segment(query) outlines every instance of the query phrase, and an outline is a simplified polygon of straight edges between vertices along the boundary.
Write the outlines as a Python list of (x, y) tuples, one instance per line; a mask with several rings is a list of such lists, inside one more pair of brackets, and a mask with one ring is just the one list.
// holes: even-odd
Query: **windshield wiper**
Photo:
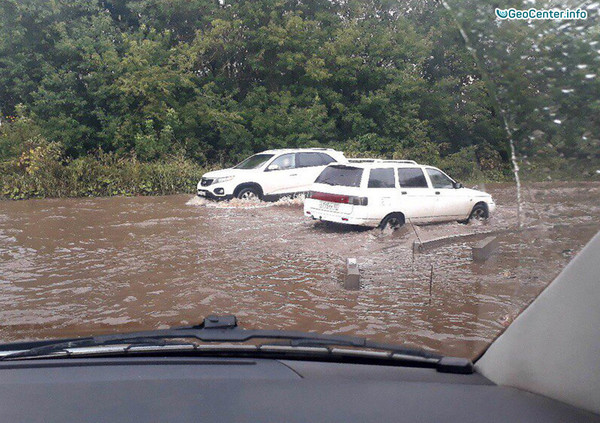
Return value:
[(131, 333), (132, 337), (123, 335), (123, 340), (117, 341), (102, 340), (103, 336), (78, 338), (70, 340), (61, 340), (53, 342), (44, 342), (40, 345), (10, 353), (0, 357), (0, 361), (15, 360), (29, 358), (44, 358), (63, 353), (68, 356), (71, 355), (70, 349), (90, 348), (114, 345), (126, 345), (119, 351), (126, 352), (134, 346), (150, 346), (155, 347), (176, 346), (180, 347), (187, 346), (194, 347), (194, 343), (173, 342), (161, 337), (142, 336), (138, 337)]
[[(205, 343), (242, 343), (255, 339), (262, 339), (286, 342), (290, 349), (304, 347), (316, 349), (323, 347), (327, 352), (338, 356), (343, 355), (361, 356), (361, 351), (367, 356), (365, 349), (382, 351), (385, 357), (409, 361), (413, 360), (431, 363), (440, 371), (459, 373), (472, 373), (472, 363), (465, 359), (446, 357), (423, 350), (404, 346), (375, 342), (359, 337), (340, 335), (328, 335), (295, 331), (267, 330), (246, 330), (238, 328), (236, 316), (208, 316), (201, 325), (121, 334), (95, 336), (59, 341), (42, 341), (29, 348), (23, 348), (19, 351), (11, 352), (17, 350), (17, 344), (0, 345), (0, 352), (8, 351), (0, 360), (15, 360), (27, 358), (44, 358), (63, 352), (69, 353), (71, 349), (117, 345), (125, 345), (124, 352), (133, 347), (141, 346), (197, 346), (193, 343), (172, 342), (177, 339), (191, 339)], [(266, 351), (274, 345), (264, 345)], [(338, 347), (348, 347), (352, 349), (342, 349)], [(306, 348), (301, 351), (307, 353)], [(369, 357), (374, 357), (373, 352)]]

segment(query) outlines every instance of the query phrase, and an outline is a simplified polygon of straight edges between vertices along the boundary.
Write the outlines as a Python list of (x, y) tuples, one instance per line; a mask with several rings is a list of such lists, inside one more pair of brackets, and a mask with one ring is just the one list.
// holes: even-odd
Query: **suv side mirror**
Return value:
[(271, 171), (278, 170), (281, 168), (276, 164), (272, 164), (267, 167), (267, 171)]
[(453, 188), (456, 189), (458, 189), (463, 188), (463, 184), (458, 182), (454, 182), (453, 184)]

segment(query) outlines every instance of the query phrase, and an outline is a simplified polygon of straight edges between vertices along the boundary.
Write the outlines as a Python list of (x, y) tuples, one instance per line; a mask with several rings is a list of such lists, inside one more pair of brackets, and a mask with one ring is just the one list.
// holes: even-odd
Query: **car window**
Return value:
[(327, 154), (323, 153), (318, 153), (321, 158), (323, 164), (326, 165), (331, 163), (336, 162), (336, 160)]
[(260, 167), (270, 159), (273, 157), (273, 154), (256, 154), (246, 159), (234, 167), (236, 169), (255, 169)]
[(394, 168), (377, 168), (375, 169), (371, 169), (369, 178), (368, 187), (371, 188), (395, 188), (394, 175)]
[(331, 185), (354, 187), (359, 187), (362, 179), (363, 169), (355, 167), (338, 165), (331, 165), (324, 169), (315, 182)]
[(398, 168), (398, 178), (401, 188), (429, 188), (423, 172), (421, 168)]
[(298, 168), (309, 167), (322, 166), (329, 163), (325, 163), (320, 153), (310, 152), (305, 153), (297, 153), (296, 156), (297, 164), (296, 162)]
[(296, 163), (295, 156), (297, 155), (293, 154), (285, 154), (275, 159), (269, 166), (269, 167), (277, 165), (278, 169), (271, 169), (274, 170), (283, 170), (292, 169), (296, 168)]
[(440, 171), (436, 169), (432, 169), (428, 168), (427, 172), (430, 178), (433, 188), (453, 188), (453, 181), (448, 177)]

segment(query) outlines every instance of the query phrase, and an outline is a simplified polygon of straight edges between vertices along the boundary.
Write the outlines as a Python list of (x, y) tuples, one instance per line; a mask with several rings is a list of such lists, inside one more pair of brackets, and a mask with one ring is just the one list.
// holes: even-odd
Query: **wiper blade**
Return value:
[[(201, 325), (149, 331), (145, 331), (123, 334), (103, 335), (53, 342), (42, 341), (39, 345), (21, 351), (10, 353), (4, 356), (0, 360), (13, 360), (27, 358), (40, 358), (54, 355), (59, 352), (63, 352), (78, 348), (118, 345), (137, 346), (142, 345), (153, 346), (176, 345), (197, 345), (172, 340), (181, 339), (188, 339), (209, 343), (242, 343), (256, 339), (263, 339), (277, 341), (284, 341), (291, 347), (323, 347), (332, 352), (343, 351), (336, 347), (347, 347), (359, 349), (354, 352), (357, 356), (366, 349), (383, 350), (389, 357), (393, 355), (400, 356), (407, 360), (411, 358), (426, 360), (436, 364), (439, 371), (472, 373), (472, 364), (469, 360), (446, 357), (423, 350), (404, 346), (371, 341), (364, 338), (341, 335), (327, 335), (307, 332), (272, 330), (246, 330), (238, 328), (235, 316), (208, 316)], [(0, 346), (0, 351), (6, 351), (11, 345)], [(351, 350), (343, 350), (348, 355)], [(13, 343), (12, 351), (16, 350)], [(122, 352), (128, 352), (126, 347)]]
[(27, 358), (42, 358), (64, 353), (69, 357), (71, 349), (99, 347), (114, 345), (125, 345), (120, 351), (126, 353), (132, 346), (149, 346), (162, 347), (170, 345), (181, 346), (187, 345), (194, 346), (195, 344), (190, 343), (186, 344), (181, 342), (171, 342), (161, 337), (151, 337), (125, 336), (124, 334), (123, 339), (116, 341), (102, 339), (104, 336), (79, 338), (74, 340), (52, 342), (15, 352), (7, 354), (1, 357), (0, 361), (15, 360)]

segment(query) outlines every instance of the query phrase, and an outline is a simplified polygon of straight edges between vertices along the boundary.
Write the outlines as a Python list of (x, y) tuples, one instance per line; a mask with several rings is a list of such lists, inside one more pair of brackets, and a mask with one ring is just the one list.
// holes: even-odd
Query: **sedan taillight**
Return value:
[(367, 206), (368, 204), (368, 197), (364, 197), (352, 196), (350, 197), (349, 198), (349, 204), (357, 205), (362, 206)]
[(308, 193), (307, 198), (310, 198), (323, 201), (330, 202), (348, 204), (363, 206), (368, 205), (368, 198), (366, 197), (350, 196), (346, 195), (325, 193), (321, 192), (316, 192), (312, 191)]

